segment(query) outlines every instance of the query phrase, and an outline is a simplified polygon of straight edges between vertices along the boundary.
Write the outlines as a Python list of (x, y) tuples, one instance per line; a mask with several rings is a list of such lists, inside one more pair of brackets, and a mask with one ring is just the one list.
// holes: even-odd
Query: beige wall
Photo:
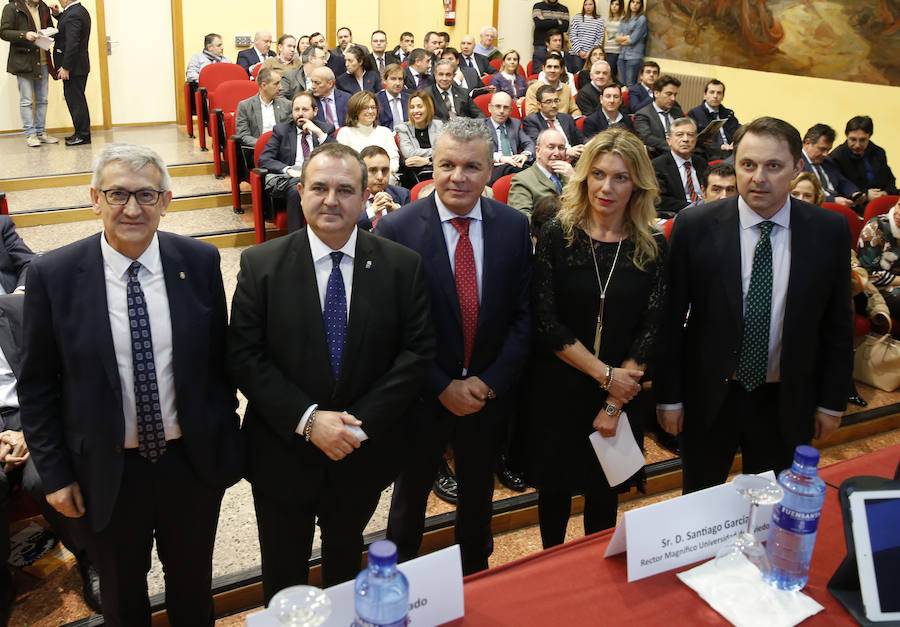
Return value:
[[(380, 26), (387, 34), (389, 46), (393, 47), (398, 43), (400, 34), (406, 30), (415, 34), (417, 47), (422, 45), (422, 39), (425, 33), (431, 30), (448, 32), (451, 37), (451, 44), (457, 48), (460, 38), (466, 34), (476, 35), (480, 28), (493, 22), (493, 0), (456, 0), (456, 25), (449, 27), (444, 25), (444, 13), (442, 3), (435, 0), (420, 2), (380, 0), (379, 5)], [(367, 4), (366, 0), (337, 0), (339, 9), (338, 16), (345, 5), (348, 11), (353, 6)]]
[[(213, 31), (222, 35), (224, 46), (224, 55), (235, 63), (239, 49), (235, 47), (235, 36), (248, 35), (251, 39), (257, 30), (269, 30), (273, 35), (273, 51), (279, 33), (276, 32), (275, 4), (273, 0), (217, 0), (213, 3), (201, 2), (197, 0), (181, 0), (184, 50), (184, 66), (175, 73), (183, 79), (187, 64), (193, 54), (202, 50), (204, 36)], [(286, 4), (298, 2), (296, 0), (286, 0)]]

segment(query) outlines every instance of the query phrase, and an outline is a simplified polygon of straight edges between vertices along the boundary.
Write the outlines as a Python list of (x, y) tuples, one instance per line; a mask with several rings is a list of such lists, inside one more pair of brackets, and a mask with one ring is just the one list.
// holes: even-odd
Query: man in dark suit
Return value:
[(415, 39), (414, 34), (408, 31), (404, 31), (400, 36), (399, 44), (392, 50), (393, 53), (401, 64), (406, 61), (408, 56), (415, 47)]
[(454, 62), (442, 58), (436, 65), (434, 71), (434, 84), (429, 87), (434, 106), (434, 117), (446, 122), (452, 117), (459, 116), (474, 118), (481, 118), (485, 117), (466, 90), (457, 85), (453, 81), (456, 68)]
[(372, 33), (371, 38), (372, 52), (368, 55), (373, 64), (373, 66), (379, 75), (383, 75), (386, 68), (390, 65), (395, 64), (399, 64), (400, 60), (391, 52), (386, 50), (387, 44), (386, 33), (381, 30), (377, 30)]
[(63, 81), (64, 96), (73, 122), (74, 133), (65, 140), (67, 146), (86, 144), (91, 143), (90, 115), (85, 95), (85, 89), (90, 67), (88, 49), (91, 27), (91, 19), (88, 12), (81, 3), (73, 0), (60, 0), (63, 10), (59, 12), (54, 4), (53, 10), (58, 19), (53, 58), (58, 78)]
[(461, 550), (464, 575), (486, 569), (493, 545), (490, 527), (495, 467), (508, 418), (516, 403), (511, 393), (526, 361), (530, 339), (530, 290), (532, 247), (527, 219), (513, 209), (480, 195), (491, 176), (491, 133), (481, 121), (458, 117), (446, 124), (434, 147), (435, 193), (381, 219), (375, 232), (422, 254), (430, 298), (431, 314), (438, 340), (437, 359), (428, 372), (426, 389), (414, 405), (405, 468), (395, 482), (386, 536), (397, 544), (401, 561), (416, 557), (423, 535), (426, 501), (447, 443), (452, 443), (458, 487), (455, 536)]
[[(236, 135), (240, 137), (242, 144), (252, 149), (260, 135), (271, 130), (274, 125), (291, 120), (291, 101), (278, 96), (282, 83), (282, 77), (279, 71), (268, 68), (262, 68), (258, 74), (256, 81), (259, 86), (259, 93), (238, 103), (235, 121)], [(264, 106), (266, 110), (265, 116), (263, 112)]]
[(584, 149), (584, 138), (571, 115), (559, 113), (559, 98), (555, 89), (547, 85), (543, 85), (537, 91), (536, 98), (539, 107), (538, 111), (525, 117), (522, 123), (525, 132), (536, 142), (540, 133), (548, 128), (559, 131), (566, 137), (566, 157), (574, 160), (580, 157)]
[(670, 128), (668, 137), (669, 151), (655, 158), (652, 162), (659, 185), (660, 204), (656, 210), (660, 218), (670, 218), (686, 207), (703, 202), (701, 186), (707, 166), (706, 160), (693, 155), (697, 140), (697, 126), (692, 118), (686, 117), (675, 120)]
[(584, 141), (588, 141), (599, 132), (613, 126), (622, 127), (634, 133), (634, 126), (629, 115), (623, 113), (622, 93), (621, 86), (615, 83), (610, 83), (604, 87), (601, 94), (600, 107), (592, 114), (587, 117), (583, 124), (583, 135)]
[(392, 64), (387, 67), (384, 73), (383, 78), (385, 88), (376, 94), (380, 107), (378, 124), (392, 130), (398, 125), (408, 121), (408, 103), (410, 95), (403, 90), (404, 84), (404, 68), (398, 64)]
[(493, 169), (490, 182), (492, 184), (503, 176), (520, 172), (531, 162), (535, 153), (535, 143), (524, 130), (520, 121), (510, 117), (513, 104), (510, 96), (502, 91), (493, 93), (489, 107), (490, 117), (483, 121), (492, 134)]
[(453, 79), (454, 83), (458, 85), (466, 91), (472, 98), (483, 93), (492, 92), (496, 90), (495, 86), (485, 87), (479, 74), (478, 70), (461, 63), (462, 57), (457, 49), (448, 46), (442, 52), (442, 58), (450, 61), (454, 64), (455, 72)]
[(490, 65), (489, 59), (485, 56), (474, 51), (476, 44), (474, 37), (467, 34), (462, 37), (460, 41), (461, 65), (469, 67), (477, 71), (480, 76), (497, 73), (497, 69)]
[(329, 51), (333, 55), (341, 57), (350, 45), (357, 45), (363, 50), (363, 56), (367, 56), (369, 52), (367, 47), (362, 44), (354, 44), (353, 40), (352, 31), (347, 27), (341, 27), (336, 32), (336, 38), (338, 42), (337, 46)]
[(297, 94), (310, 88), (310, 75), (317, 68), (325, 66), (325, 58), (326, 52), (315, 46), (310, 45), (307, 49), (303, 51), (300, 55), (302, 67), (295, 70), (290, 70), (283, 73), (281, 83), (280, 96), (291, 102)]
[(665, 355), (654, 381), (660, 425), (671, 434), (681, 433), (683, 490), (689, 492), (725, 482), (738, 447), (743, 453), (743, 473), (777, 472), (791, 465), (794, 448), (813, 439), (825, 439), (839, 426), (846, 401), (851, 368), (852, 332), (849, 267), (847, 261), (848, 225), (843, 217), (789, 197), (790, 182), (802, 169), (801, 140), (796, 128), (775, 118), (760, 118), (740, 128), (734, 139), (739, 195), (684, 210), (675, 220), (669, 243), (669, 305), (664, 329)]
[(6, 215), (0, 215), (0, 285), (5, 293), (9, 294), (15, 291), (24, 291), (27, 274), (29, 265), (35, 255), (16, 232), (15, 225), (11, 218)]
[(662, 75), (654, 85), (654, 101), (637, 111), (634, 116), (634, 125), (638, 136), (647, 147), (652, 159), (664, 153), (669, 149), (666, 138), (668, 129), (673, 121), (685, 116), (676, 99), (681, 82), (675, 77), (668, 75)]
[(851, 118), (845, 126), (846, 141), (832, 152), (831, 158), (839, 167), (842, 173), (861, 191), (865, 192), (868, 200), (887, 195), (898, 195), (898, 190), (895, 177), (888, 163), (884, 149), (872, 142), (871, 137), (875, 131), (872, 117), (862, 115)]
[(732, 143), (734, 134), (740, 125), (732, 110), (721, 105), (725, 91), (724, 83), (716, 79), (712, 79), (705, 87), (703, 103), (691, 109), (687, 115), (696, 121), (700, 133), (712, 122), (716, 120), (725, 120), (725, 123), (717, 134), (702, 146), (709, 160), (723, 159), (731, 156), (733, 149)]
[(407, 62), (404, 78), (404, 87), (410, 93), (419, 89), (427, 90), (430, 86), (434, 84), (434, 77), (430, 74), (431, 64), (431, 57), (424, 49), (418, 48), (410, 52)]
[(272, 36), (268, 31), (261, 30), (256, 32), (254, 36), (254, 42), (252, 47), (238, 52), (237, 59), (237, 64), (244, 68), (249, 77), (254, 66), (265, 61), (267, 58), (276, 56), (275, 52), (271, 50)]
[(605, 86), (611, 84), (611, 69), (609, 65), (606, 61), (597, 61), (591, 66), (590, 75), (590, 82), (580, 88), (576, 96), (576, 104), (583, 115), (589, 116), (600, 108), (602, 93)]
[(223, 491), (242, 477), (243, 465), (235, 389), (227, 380), (224, 363), (226, 308), (218, 251), (208, 243), (156, 230), (173, 196), (164, 161), (150, 149), (128, 144), (111, 144), (98, 155), (91, 191), (94, 212), (103, 218), (104, 231), (36, 258), (30, 266), (24, 310), (25, 349), (19, 393), (25, 437), (51, 506), (67, 517), (85, 517), (99, 577), (106, 625), (151, 625), (146, 581), (153, 538), (166, 573), (166, 608), (172, 624), (212, 624), (212, 551)]
[(628, 86), (628, 94), (629, 106), (631, 113), (635, 113), (640, 109), (649, 104), (653, 101), (653, 87), (660, 74), (660, 67), (656, 62), (650, 61), (645, 61), (642, 66), (639, 76), (639, 82), (634, 85)]
[(390, 178), (390, 159), (388, 153), (382, 147), (373, 145), (365, 148), (360, 152), (360, 156), (365, 164), (367, 171), (368, 184), (365, 204), (358, 220), (358, 227), (371, 232), (383, 216), (402, 207), (410, 202), (410, 191), (402, 187), (389, 184)]
[(859, 210), (861, 214), (866, 199), (865, 194), (843, 175), (838, 167), (828, 156), (834, 142), (836, 134), (833, 128), (825, 124), (819, 123), (810, 127), (804, 136), (803, 143), (803, 171), (811, 172), (817, 177), (826, 195), (826, 201), (836, 203), (850, 207), (857, 203), (861, 203)]
[(391, 483), (405, 454), (404, 435), (409, 428), (408, 408), (418, 394), (435, 351), (422, 259), (415, 253), (357, 228), (367, 186), (365, 166), (352, 148), (334, 142), (317, 148), (304, 165), (302, 199), (308, 228), (244, 251), (234, 297), (229, 336), (229, 362), (232, 375), (249, 401), (243, 424), (250, 458), (248, 478), (252, 484), (261, 545), (263, 589), (266, 603), (283, 587), (306, 583), (316, 518), (322, 531), (322, 580), (326, 587), (351, 579), (359, 572), (363, 543), (362, 532), (377, 505), (382, 490)]
[(335, 76), (331, 69), (326, 67), (322, 67), (314, 70), (310, 78), (311, 91), (316, 98), (318, 110), (317, 119), (328, 122), (337, 128), (345, 124), (350, 96), (351, 95), (335, 87)]
[(288, 231), (294, 231), (303, 226), (299, 192), (297, 188), (304, 162), (315, 148), (324, 143), (335, 142), (335, 129), (333, 125), (318, 118), (318, 103), (307, 91), (296, 95), (292, 104), (292, 120), (276, 125), (259, 159), (258, 167), (268, 171), (265, 183), (266, 192), (275, 197), (284, 197), (287, 210)]

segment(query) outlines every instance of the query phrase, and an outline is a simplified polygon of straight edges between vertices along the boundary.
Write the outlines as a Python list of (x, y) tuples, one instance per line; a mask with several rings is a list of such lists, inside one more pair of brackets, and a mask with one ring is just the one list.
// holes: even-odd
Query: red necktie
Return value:
[(456, 246), (454, 259), (455, 273), (455, 280), (462, 321), (464, 348), (464, 368), (468, 370), (477, 327), (479, 310), (476, 269), (472, 245), (468, 235), (471, 218), (455, 218), (450, 221), (459, 233), (459, 239)]
[(686, 180), (685, 187), (687, 195), (691, 202), (696, 202), (701, 199), (694, 186), (692, 175), (691, 161), (685, 161), (684, 166), (686, 173)]
[(549, 126), (550, 129), (557, 130), (555, 125), (554, 120), (549, 120), (548, 118), (547, 122)]

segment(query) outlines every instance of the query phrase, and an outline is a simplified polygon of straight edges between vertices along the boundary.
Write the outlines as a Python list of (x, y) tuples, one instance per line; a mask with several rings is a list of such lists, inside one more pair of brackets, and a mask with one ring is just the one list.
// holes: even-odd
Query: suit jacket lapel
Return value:
[(503, 250), (502, 238), (504, 234), (494, 229), (495, 208), (483, 198), (481, 202), (482, 214), (482, 247), (483, 251), (482, 268), (482, 279), (479, 310), (478, 325), (476, 335), (482, 326), (482, 322), (490, 317), (485, 312), (489, 312), (492, 305), (492, 299), (497, 297), (497, 292), (501, 290), (496, 274), (498, 262), (497, 251)]
[[(781, 337), (791, 337), (792, 333), (788, 329), (788, 325), (794, 320), (802, 321), (805, 317), (802, 312), (808, 310), (804, 302), (808, 295), (806, 287), (811, 284), (811, 271), (816, 265), (804, 261), (816, 259), (820, 256), (816, 251), (817, 235), (814, 225), (810, 224), (809, 217), (809, 212), (796, 201), (791, 199), (790, 230), (790, 262), (788, 283), (785, 304), (784, 322), (785, 328)], [(792, 317), (795, 311), (801, 313), (796, 317)], [(782, 361), (785, 353), (782, 348)]]
[(85, 313), (81, 318), (84, 322), (84, 331), (91, 339), (91, 343), (95, 346), (109, 383), (120, 406), (122, 406), (121, 385), (110, 325), (104, 268), (99, 238), (104, 237), (102, 233), (95, 236), (88, 245), (86, 254), (79, 265), (77, 274), (82, 296), (81, 302), (85, 307)]
[(716, 232), (712, 235), (720, 258), (724, 294), (735, 321), (737, 329), (741, 329), (743, 325), (741, 263), (740, 226), (736, 196), (726, 209), (716, 215)]
[(191, 379), (189, 373), (193, 370), (191, 364), (193, 356), (185, 347), (195, 343), (186, 341), (196, 324), (197, 300), (191, 289), (193, 278), (188, 276), (197, 268), (188, 268), (180, 252), (164, 233), (158, 233), (160, 256), (168, 300), (172, 339), (173, 367), (176, 398), (182, 393), (182, 385)]
[(448, 251), (444, 237), (441, 221), (437, 211), (433, 193), (429, 198), (427, 211), (423, 213), (422, 218), (423, 237), (428, 237), (430, 241), (430, 264), (435, 270), (437, 283), (441, 288), (460, 329), (462, 325), (459, 303), (454, 276), (450, 264)]
[[(368, 314), (373, 303), (377, 303), (380, 297), (375, 274), (379, 269), (379, 259), (374, 258), (369, 234), (358, 229), (353, 272), (353, 277), (350, 307), (343, 355), (363, 355), (363, 341), (366, 335)], [(349, 370), (353, 364), (347, 360), (342, 362), (342, 367), (339, 376), (338, 385), (353, 378)]]

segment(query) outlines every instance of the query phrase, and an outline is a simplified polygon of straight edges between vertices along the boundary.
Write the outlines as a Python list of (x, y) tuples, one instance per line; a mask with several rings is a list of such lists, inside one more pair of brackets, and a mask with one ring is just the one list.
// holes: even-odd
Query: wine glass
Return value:
[(285, 588), (277, 593), (270, 602), (267, 611), (282, 625), (293, 627), (315, 627), (322, 624), (332, 613), (332, 602), (325, 592), (317, 587), (305, 585), (298, 585)]
[(744, 498), (750, 501), (750, 508), (746, 530), (735, 537), (730, 544), (720, 549), (716, 557), (716, 565), (724, 569), (733, 567), (745, 558), (756, 567), (764, 578), (771, 572), (771, 565), (764, 547), (754, 536), (753, 531), (756, 526), (756, 518), (758, 507), (762, 505), (773, 505), (781, 501), (784, 495), (783, 489), (776, 483), (764, 477), (756, 475), (739, 475), (733, 480), (732, 485)]

